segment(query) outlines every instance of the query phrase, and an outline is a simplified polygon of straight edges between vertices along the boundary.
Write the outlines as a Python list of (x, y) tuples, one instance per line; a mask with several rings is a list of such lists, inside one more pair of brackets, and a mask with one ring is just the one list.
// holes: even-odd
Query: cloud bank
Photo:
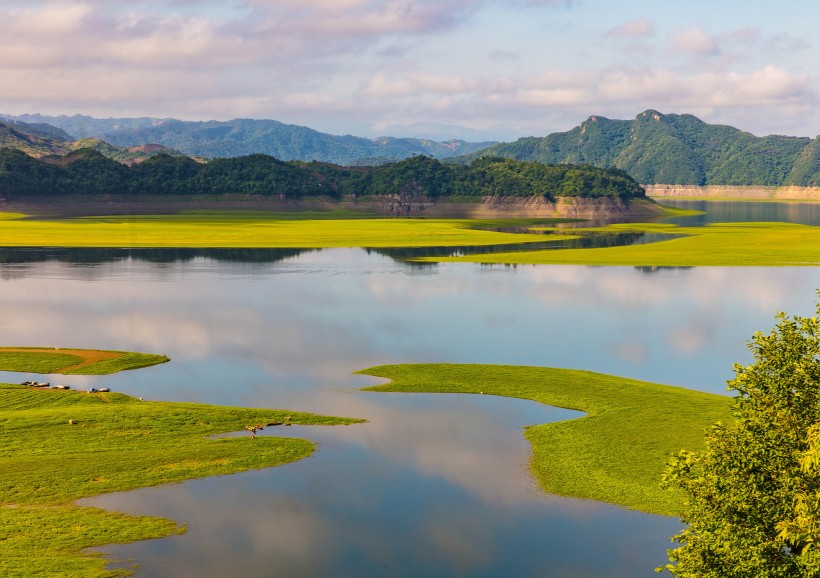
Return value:
[(813, 39), (792, 30), (767, 28), (767, 23), (712, 30), (699, 21), (683, 22), (657, 14), (626, 18), (617, 11), (607, 12), (600, 3), (463, 0), (238, 0), (228, 3), (205, 0), (146, 0), (124, 4), (93, 0), (7, 3), (0, 11), (0, 75), (3, 79), (0, 112), (86, 113), (101, 116), (176, 116), (190, 119), (262, 117), (310, 125), (323, 130), (364, 134), (372, 127), (434, 123), (463, 126), (483, 134), (501, 137), (566, 130), (591, 114), (629, 119), (646, 108), (698, 114), (713, 122), (733, 120), (752, 132), (820, 132), (815, 71), (801, 63), (812, 56)]

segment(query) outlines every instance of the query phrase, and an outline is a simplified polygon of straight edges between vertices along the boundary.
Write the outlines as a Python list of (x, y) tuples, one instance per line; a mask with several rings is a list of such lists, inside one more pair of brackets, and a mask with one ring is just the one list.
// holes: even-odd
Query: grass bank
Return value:
[[(482, 245), (531, 242), (536, 240), (532, 236), (473, 229), (471, 220), (455, 219), (352, 218), (348, 215), (332, 218), (310, 214), (301, 216), (254, 211), (215, 212), (200, 211), (170, 215), (87, 217), (56, 220), (23, 219), (18, 217), (0, 219), (0, 246), (15, 247), (73, 247), (280, 248), (386, 247)], [(546, 224), (555, 220), (543, 219)]]
[(355, 423), (359, 420), (276, 410), (223, 407), (187, 403), (149, 402), (118, 393), (93, 394), (0, 384), (0, 518), (0, 576), (122, 576), (125, 571), (107, 571), (105, 558), (84, 552), (84, 548), (165, 536), (184, 530), (171, 520), (131, 516), (73, 504), (79, 498), (185, 480), (280, 465), (301, 459), (311, 454), (315, 445), (306, 440), (269, 437), (210, 438), (213, 434), (241, 430), (244, 426), (286, 421), (296, 424), (334, 425)]
[(564, 249), (501, 253), (456, 257), (431, 257), (418, 260), (442, 262), (448, 261), (511, 264), (564, 264), (633, 266), (820, 266), (820, 227), (786, 223), (731, 223), (696, 227), (684, 227), (668, 224), (623, 224), (591, 229), (585, 231), (620, 233), (627, 232), (666, 233), (686, 236), (660, 242), (629, 246), (585, 249)]
[(537, 367), (435, 364), (375, 366), (358, 373), (391, 379), (389, 384), (366, 388), (371, 391), (490, 394), (528, 399), (554, 406), (584, 411), (588, 416), (573, 420), (532, 426), (525, 429), (525, 436), (532, 445), (532, 470), (545, 491), (559, 495), (603, 501), (656, 514), (675, 515), (681, 512), (683, 496), (676, 491), (659, 489), (660, 476), (670, 455), (681, 449), (696, 449), (702, 446), (705, 428), (717, 421), (731, 419), (730, 398), (681, 388), (584, 371)]
[(52, 348), (15, 347), (0, 347), (0, 371), (10, 371), (45, 374), (88, 375), (105, 375), (127, 370), (137, 369), (168, 362), (169, 358), (163, 355), (131, 352), (99, 350)]

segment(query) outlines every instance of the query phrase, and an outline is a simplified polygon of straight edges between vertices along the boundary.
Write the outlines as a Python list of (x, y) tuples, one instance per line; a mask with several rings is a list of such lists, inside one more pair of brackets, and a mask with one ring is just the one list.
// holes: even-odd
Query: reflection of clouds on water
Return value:
[[(75, 387), (102, 383), (141, 397), (299, 410), (366, 418), (370, 423), (336, 428), (266, 428), (262, 435), (298, 435), (320, 442), (312, 458), (280, 468), (101, 498), (99, 503), (125, 505), (140, 513), (156, 512), (190, 524), (190, 534), (161, 541), (107, 549), (140, 561), (143, 575), (213, 576), (233, 574), (239, 561), (245, 570), (267, 575), (274, 570), (295, 575), (429, 575), (432, 567), (447, 575), (576, 575), (580, 568), (590, 575), (634, 576), (636, 567), (651, 569), (662, 557), (676, 523), (595, 503), (542, 496), (528, 470), (529, 449), (521, 428), (560, 415), (532, 402), (481, 396), (419, 395), (355, 391), (382, 380), (350, 373), (375, 364), (436, 361), (527, 364), (582, 368), (662, 381), (706, 383), (738, 330), (734, 323), (759, 309), (736, 283), (751, 284), (746, 272), (660, 271), (648, 276), (627, 268), (557, 267), (490, 267), (456, 264), (418, 270), (360, 250), (319, 251), (272, 264), (215, 263), (205, 259), (156, 266), (131, 260), (94, 267), (93, 283), (85, 269), (48, 262), (0, 285), (4, 314), (0, 329), (7, 344), (78, 346), (168, 353), (172, 363), (110, 376), (69, 378)], [(818, 277), (781, 269), (769, 295), (783, 294), (788, 301)], [(689, 352), (668, 343), (689, 331)], [(692, 364), (715, 351), (715, 362)]]

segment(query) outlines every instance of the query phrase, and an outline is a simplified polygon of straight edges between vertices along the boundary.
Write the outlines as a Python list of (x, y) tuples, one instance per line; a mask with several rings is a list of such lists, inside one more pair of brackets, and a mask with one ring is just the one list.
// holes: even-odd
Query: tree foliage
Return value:
[(691, 115), (662, 114), (648, 109), (631, 121), (613, 120), (598, 116), (591, 117), (570, 131), (551, 134), (542, 138), (526, 137), (512, 143), (500, 143), (465, 157), (471, 159), (481, 155), (494, 156), (552, 164), (569, 163), (586, 163), (601, 167), (614, 166), (625, 170), (640, 183), (651, 184), (780, 186), (785, 185), (814, 186), (820, 181), (820, 159), (818, 139), (777, 135), (759, 137), (729, 126), (708, 124)]
[(806, 577), (820, 575), (820, 551), (817, 543), (820, 538), (820, 324), (817, 317), (790, 317), (781, 313), (771, 334), (756, 333), (749, 345), (754, 357), (752, 365), (735, 367), (736, 376), (728, 385), (737, 392), (732, 423), (718, 423), (707, 432), (706, 449), (700, 452), (682, 452), (673, 458), (665, 475), (665, 482), (681, 487), (689, 497), (683, 520), (688, 526), (674, 538), (681, 546), (669, 552), (672, 563), (664, 568), (676, 576), (688, 578), (773, 577)]
[(482, 158), (467, 166), (444, 164), (433, 158), (420, 155), (396, 162), (373, 167), (345, 167), (324, 163), (284, 162), (268, 155), (257, 154), (241, 157), (215, 159), (206, 163), (199, 163), (189, 158), (160, 154), (130, 167), (116, 162), (91, 149), (81, 149), (64, 156), (40, 160), (32, 158), (19, 151), (0, 149), (0, 195), (10, 199), (16, 196), (84, 194), (97, 195), (208, 195), (231, 194), (273, 196), (283, 199), (296, 199), (305, 197), (362, 198), (392, 195), (432, 198), (503, 196), (541, 196), (553, 200), (558, 197), (605, 197), (626, 199), (644, 197), (646, 192), (626, 173), (617, 169), (601, 169), (586, 165), (553, 165), (496, 158)]

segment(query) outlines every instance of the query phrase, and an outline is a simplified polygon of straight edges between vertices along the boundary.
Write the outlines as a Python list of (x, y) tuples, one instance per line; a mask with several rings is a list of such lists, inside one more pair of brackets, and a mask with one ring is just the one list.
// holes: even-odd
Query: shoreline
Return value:
[(367, 199), (352, 199), (310, 198), (295, 200), (259, 196), (226, 194), (219, 196), (159, 196), (153, 197), (107, 196), (30, 197), (21, 197), (0, 203), (0, 212), (19, 213), (38, 218), (64, 218), (86, 216), (171, 215), (186, 211), (264, 211), (282, 213), (316, 212), (321, 213), (345, 212), (374, 217), (415, 217), (476, 219), (499, 218), (585, 218), (653, 216), (663, 213), (664, 209), (648, 198), (628, 201), (608, 198), (559, 198), (555, 203), (540, 197), (484, 197), (473, 201), (432, 199), (427, 197), (403, 198), (395, 196)]
[(647, 196), (653, 199), (661, 199), (713, 200), (736, 201), (792, 201), (820, 202), (820, 187), (784, 186), (744, 186), (710, 185), (703, 186), (693, 185), (644, 184)]

